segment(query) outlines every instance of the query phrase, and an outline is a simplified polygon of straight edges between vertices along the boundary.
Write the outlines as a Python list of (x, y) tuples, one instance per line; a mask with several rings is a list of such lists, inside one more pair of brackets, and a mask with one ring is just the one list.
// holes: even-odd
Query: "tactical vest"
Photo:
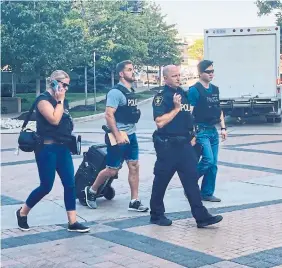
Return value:
[(118, 106), (118, 107), (114, 115), (115, 117), (116, 122), (122, 123), (125, 124), (134, 124), (138, 122), (140, 118), (141, 114), (141, 112), (137, 107), (137, 101), (138, 101), (135, 93), (133, 89), (129, 90), (123, 86), (119, 84), (117, 84), (114, 88), (119, 90), (122, 92), (126, 99), (126, 104), (122, 106)]
[(183, 90), (179, 87), (176, 91), (167, 86), (165, 86), (163, 91), (159, 91), (159, 93), (155, 96), (155, 100), (159, 98), (162, 100), (162, 104), (160, 104), (165, 106), (165, 113), (171, 112), (175, 107), (173, 101), (173, 97), (174, 93), (181, 94), (181, 109), (175, 117), (166, 125), (158, 130), (158, 134), (162, 135), (173, 136), (186, 136), (188, 137), (193, 129), (193, 119), (190, 110), (190, 106)]
[(193, 114), (195, 119), (195, 123), (204, 123), (212, 125), (214, 125), (220, 122), (221, 110), (220, 106), (219, 93), (219, 88), (212, 84), (210, 84), (212, 88), (212, 92), (208, 92), (199, 81), (193, 86), (194, 87), (198, 90), (199, 94), (199, 99), (197, 104), (194, 108), (193, 110)]
[[(58, 125), (53, 125), (48, 122), (45, 118), (39, 111), (36, 104), (36, 118), (37, 134), (42, 137), (45, 138), (51, 138), (58, 142), (62, 142), (63, 143), (71, 141), (71, 136), (73, 129), (73, 122), (71, 116), (68, 111), (67, 108), (66, 99), (64, 102), (64, 108), (65, 110), (60, 121)], [(51, 96), (49, 92), (44, 92), (38, 97), (38, 101), (40, 101), (40, 96), (44, 95), (48, 97), (48, 100), (54, 108), (56, 107), (57, 103), (57, 101)]]

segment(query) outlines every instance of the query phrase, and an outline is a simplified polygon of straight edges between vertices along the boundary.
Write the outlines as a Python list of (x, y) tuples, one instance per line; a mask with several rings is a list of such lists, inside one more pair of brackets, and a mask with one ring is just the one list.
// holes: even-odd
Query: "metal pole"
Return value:
[(16, 92), (15, 87), (15, 75), (13, 71), (12, 74), (12, 97), (14, 97)]
[(88, 94), (87, 89), (87, 85), (88, 87), (87, 82), (87, 66), (85, 66), (85, 105), (89, 104), (88, 103), (88, 99), (87, 92)]
[(96, 68), (95, 63), (96, 65), (96, 54), (94, 50), (93, 57), (93, 62), (94, 60), (93, 65), (93, 76), (94, 82), (93, 80), (94, 90), (94, 111), (98, 110), (96, 108)]

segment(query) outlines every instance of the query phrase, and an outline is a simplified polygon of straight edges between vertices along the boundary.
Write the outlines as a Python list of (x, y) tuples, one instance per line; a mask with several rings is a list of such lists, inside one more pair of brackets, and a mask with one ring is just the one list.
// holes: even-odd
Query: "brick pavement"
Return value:
[[(268, 205), (256, 204), (255, 208), (234, 207), (229, 211), (223, 212), (224, 220), (217, 226), (204, 229), (196, 229), (194, 220), (187, 214), (185, 220), (180, 212), (176, 217), (171, 227), (162, 227), (148, 224), (148, 217), (145, 221), (141, 218), (123, 220), (123, 225), (118, 221), (98, 223), (92, 223), (90, 234), (75, 234), (69, 233), (61, 226), (56, 225), (33, 228), (30, 232), (22, 232), (17, 229), (2, 230), (2, 262), (1, 267), (108, 267), (116, 268), (123, 267), (131, 268), (140, 267), (146, 268), (159, 267), (225, 267), (253, 267), (257, 268), (266, 267), (282, 267), (282, 199), (279, 204)], [(137, 224), (141, 225), (137, 227), (129, 227)]]
[[(244, 180), (266, 176), (270, 174), (264, 168), (269, 168), (273, 170), (274, 175), (277, 170), (281, 169), (281, 157), (282, 154), (281, 149), (282, 141), (276, 144), (276, 149), (281, 155), (270, 155), (248, 152), (232, 151), (228, 150), (228, 146), (233, 145), (235, 139), (237, 144), (241, 144), (245, 142), (251, 143), (251, 139), (244, 137), (234, 137), (229, 139), (222, 144), (219, 156), (220, 162), (229, 163), (238, 163), (245, 165), (255, 166), (258, 170), (249, 170), (246, 173), (246, 168), (228, 166), (220, 166), (217, 181)], [(7, 195), (16, 199), (25, 200), (27, 192), (31, 191), (38, 182), (38, 177), (33, 154), (21, 152), (19, 156), (15, 156), (13, 151), (2, 152), (2, 163), (24, 161), (25, 159), (33, 161), (33, 163), (24, 164), (17, 168), (13, 165), (2, 167), (2, 175), (6, 183), (2, 185), (3, 192), (7, 193)], [(142, 134), (140, 140), (140, 148), (144, 150), (143, 154), (140, 156), (141, 162), (146, 164), (140, 166), (141, 178), (141, 191), (147, 192), (151, 190), (152, 172), (155, 159), (152, 143), (149, 141), (151, 134)], [(85, 150), (93, 143), (103, 143), (103, 135), (95, 133), (93, 134), (83, 134), (85, 141), (82, 149)], [(63, 195), (61, 183), (59, 178), (57, 178), (53, 190), (45, 199), (52, 200), (63, 199)], [(257, 145), (255, 149), (260, 149), (261, 146), (272, 146), (272, 143), (264, 143), (269, 141), (272, 142), (282, 139), (275, 136), (251, 136), (254, 142), (259, 142), (261, 138), (261, 144)], [(126, 179), (115, 181), (117, 194), (128, 193), (128, 184)], [(169, 186), (169, 188), (181, 187), (180, 180), (176, 176)], [(7, 138), (7, 143), (11, 148), (11, 138), (4, 136), (2, 142), (4, 149)], [(125, 166), (121, 171), (120, 178), (126, 177), (127, 168)], [(74, 160), (76, 170), (81, 162), (81, 158), (74, 158)], [(15, 185), (18, 185), (19, 190), (14, 194)], [(229, 174), (227, 179), (225, 174)], [(253, 157), (255, 155), (255, 164)], [(21, 180), (17, 179), (22, 176)], [(145, 138), (146, 140), (141, 140)]]
[[(194, 219), (176, 221), (172, 227), (164, 233), (162, 229), (155, 226), (145, 226), (128, 229), (129, 231), (140, 234), (185, 247), (221, 258), (228, 260), (270, 249), (278, 247), (282, 247), (282, 204), (275, 205), (224, 213), (224, 220), (220, 223), (219, 227), (214, 227), (207, 230), (196, 229)], [(267, 214), (267, 217), (262, 216)]]
[[(15, 147), (16, 135), (2, 135), (2, 194), (1, 198), (4, 228), (1, 234), (2, 238), (1, 267), (135, 267), (219, 267), (252, 267), (256, 268), (273, 267), (282, 267), (282, 192), (281, 173), (282, 137), (276, 134), (282, 130), (277, 127), (266, 135), (261, 135), (269, 131), (269, 124), (264, 127), (250, 128), (246, 133), (246, 127), (235, 128), (228, 140), (221, 144), (219, 171), (217, 181), (217, 193), (224, 201), (218, 204), (207, 204), (213, 213), (221, 213), (225, 219), (217, 226), (202, 230), (196, 228), (183, 193), (181, 185), (177, 176), (170, 182), (165, 201), (169, 216), (175, 221), (171, 227), (160, 227), (148, 224), (148, 214), (130, 214), (125, 211), (128, 204), (128, 193), (127, 170), (125, 166), (121, 171), (119, 180), (115, 180), (116, 198), (112, 201), (98, 200), (99, 209), (93, 211), (78, 205), (78, 214), (91, 225), (91, 233), (82, 235), (70, 234), (65, 230), (65, 226), (57, 223), (66, 222), (62, 214), (64, 210), (62, 201), (63, 197), (63, 189), (58, 177), (51, 193), (45, 197), (43, 203), (30, 215), (30, 222), (37, 222), (30, 232), (23, 232), (15, 228), (9, 221), (14, 222), (7, 212), (14, 211), (38, 183), (38, 176), (32, 154), (21, 153), (17, 158), (11, 149)], [(139, 133), (141, 154), (140, 158), (141, 168), (140, 194), (144, 199), (144, 203), (148, 203), (152, 182), (152, 171), (155, 158), (152, 146), (150, 130)], [(103, 136), (96, 128), (96, 133), (83, 133), (85, 150), (93, 143), (103, 143)], [(39, 208), (54, 213), (49, 215), (38, 214)], [(75, 168), (80, 164), (82, 158), (74, 158)], [(49, 224), (44, 223), (48, 218), (52, 218)], [(249, 149), (248, 153), (242, 150)]]

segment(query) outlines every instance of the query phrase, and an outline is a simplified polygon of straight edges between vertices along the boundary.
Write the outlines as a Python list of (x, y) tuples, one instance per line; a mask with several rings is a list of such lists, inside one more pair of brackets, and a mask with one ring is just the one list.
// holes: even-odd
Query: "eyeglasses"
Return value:
[(214, 70), (205, 70), (204, 73), (209, 74), (213, 74), (214, 72)]

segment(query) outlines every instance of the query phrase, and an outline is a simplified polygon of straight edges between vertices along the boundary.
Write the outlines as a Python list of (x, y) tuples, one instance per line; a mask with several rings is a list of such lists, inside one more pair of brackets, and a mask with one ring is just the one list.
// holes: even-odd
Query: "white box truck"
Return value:
[(281, 123), (281, 106), (280, 69), (280, 27), (276, 26), (270, 27), (229, 28), (204, 29), (204, 58), (214, 61), (215, 77), (213, 83), (219, 87), (220, 93), (220, 103), (225, 115), (239, 118), (262, 115), (266, 117), (267, 121)]

